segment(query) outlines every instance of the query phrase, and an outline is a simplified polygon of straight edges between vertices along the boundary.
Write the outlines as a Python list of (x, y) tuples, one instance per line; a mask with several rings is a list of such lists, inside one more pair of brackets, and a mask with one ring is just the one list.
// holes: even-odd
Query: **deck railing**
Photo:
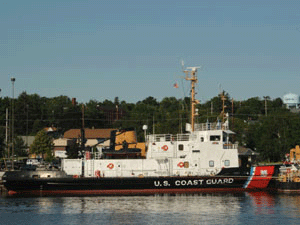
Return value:
[(154, 135), (148, 135), (147, 138), (150, 142), (161, 142), (182, 141), (195, 141), (196, 139), (196, 135), (190, 134), (175, 134), (177, 135), (169, 134), (156, 134)]
[(228, 125), (225, 123), (222, 124), (221, 122), (213, 123), (208, 122), (206, 123), (195, 124), (195, 131), (200, 131), (217, 130), (225, 130), (229, 129)]

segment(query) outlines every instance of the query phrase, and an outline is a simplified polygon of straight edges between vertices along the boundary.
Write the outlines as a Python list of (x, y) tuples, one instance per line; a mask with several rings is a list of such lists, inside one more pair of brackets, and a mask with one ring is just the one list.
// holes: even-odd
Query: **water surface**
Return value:
[(99, 196), (87, 197), (6, 197), (4, 196), (0, 198), (0, 224), (26, 224), (30, 225), (37, 224), (49, 225), (80, 224), (147, 224), (254, 224), (274, 224), (300, 224), (300, 195), (290, 195), (284, 194), (276, 195), (272, 195), (262, 192), (262, 193), (218, 194), (172, 195), (140, 196), (103, 197)]

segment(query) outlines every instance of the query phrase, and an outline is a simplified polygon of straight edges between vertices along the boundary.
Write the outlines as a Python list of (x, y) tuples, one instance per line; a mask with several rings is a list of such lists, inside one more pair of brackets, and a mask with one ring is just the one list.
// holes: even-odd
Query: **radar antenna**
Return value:
[(181, 67), (183, 73), (184, 71), (184, 61), (185, 60), (181, 59)]
[(199, 67), (188, 67), (186, 68), (194, 72), (197, 72), (197, 69), (201, 69), (201, 66), (197, 66)]

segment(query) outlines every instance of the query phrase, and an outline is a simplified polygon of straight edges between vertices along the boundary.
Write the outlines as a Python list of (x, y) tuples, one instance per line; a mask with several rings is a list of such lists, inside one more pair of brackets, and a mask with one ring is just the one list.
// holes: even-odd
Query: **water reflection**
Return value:
[(279, 199), (277, 203), (278, 207), (279, 205), (281, 209), (284, 210), (285, 214), (289, 217), (294, 218), (300, 218), (300, 195), (298, 194), (282, 194)]
[(275, 199), (273, 194), (273, 197), (270, 193), (266, 192), (251, 192), (246, 194), (250, 195), (249, 196), (251, 200), (251, 203), (253, 207), (255, 210), (255, 214), (274, 214)]
[(110, 223), (115, 224), (171, 224), (240, 224), (261, 224), (265, 222), (268, 224), (280, 224), (286, 221), (293, 222), (299, 219), (300, 205), (300, 196), (280, 195), (272, 195), (262, 192), (256, 192), (258, 193), (220, 194), (174, 195), (138, 196), (106, 197), (34, 197), (21, 198), (17, 197), (0, 198), (0, 212), (1, 218), (5, 218), (11, 225), (13, 221), (18, 219), (24, 222), (19, 224), (100, 224), (106, 224)]

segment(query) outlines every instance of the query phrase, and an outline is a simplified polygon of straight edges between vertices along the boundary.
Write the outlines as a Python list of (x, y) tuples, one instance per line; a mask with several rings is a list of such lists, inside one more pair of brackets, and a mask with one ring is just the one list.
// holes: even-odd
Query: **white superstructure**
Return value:
[(98, 176), (105, 177), (129, 177), (166, 176), (185, 176), (214, 175), (221, 171), (222, 168), (238, 167), (238, 159), (237, 144), (232, 144), (230, 136), (234, 134), (225, 126), (217, 125), (221, 123), (206, 123), (204, 124), (195, 124), (195, 131), (187, 133), (174, 135), (170, 134), (155, 134), (147, 136), (147, 154), (146, 159), (82, 159), (77, 160), (71, 159), (67, 159), (63, 160), (63, 168), (69, 175), (82, 175), (82, 164), (84, 167), (84, 177), (94, 177)]

